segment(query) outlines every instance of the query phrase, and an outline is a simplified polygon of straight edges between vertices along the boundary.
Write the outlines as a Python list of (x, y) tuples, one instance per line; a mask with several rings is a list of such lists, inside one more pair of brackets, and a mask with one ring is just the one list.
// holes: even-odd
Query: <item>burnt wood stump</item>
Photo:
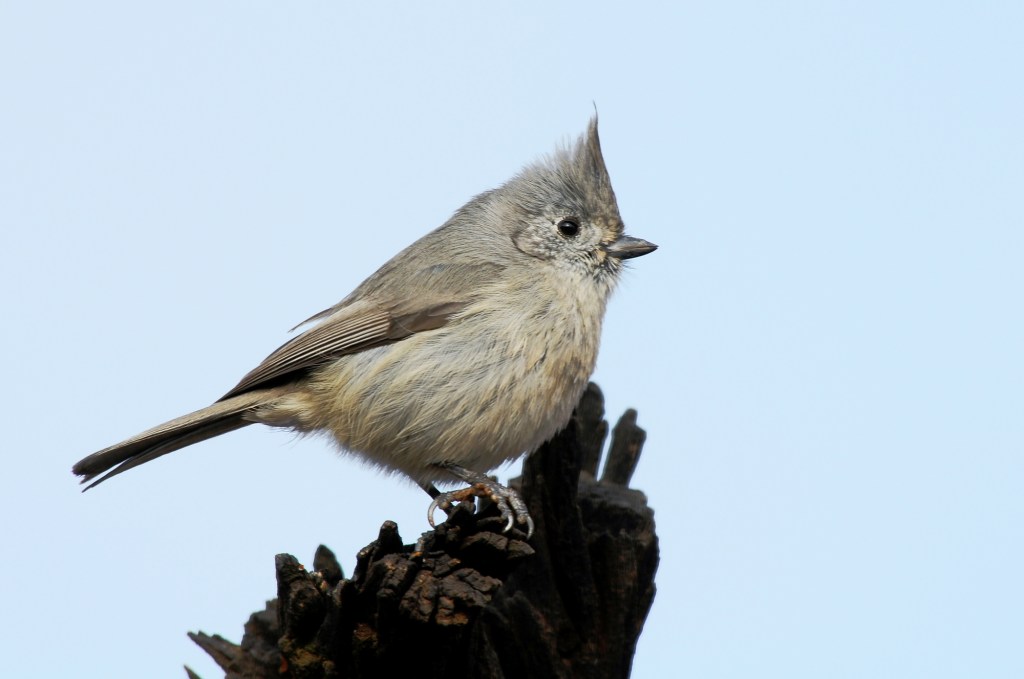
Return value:
[(627, 488), (646, 435), (636, 424), (636, 411), (627, 411), (615, 426), (602, 480), (595, 479), (607, 431), (600, 389), (591, 383), (568, 426), (525, 461), (522, 476), (512, 481), (529, 507), (537, 527), (530, 541), (516, 527), (507, 532), (492, 506), (475, 513), (460, 504), (447, 521), (422, 536), (417, 546), (404, 544), (395, 522), (385, 521), (376, 540), (359, 552), (352, 577), (346, 579), (333, 553), (321, 545), (309, 571), (290, 554), (276, 556), (277, 597), (249, 618), (241, 645), (199, 632), (188, 635), (225, 670), (227, 679), (319, 679), (397, 676), (507, 678), (628, 677), (636, 644), (655, 593), (654, 577), (659, 560), (653, 515), (642, 492)]

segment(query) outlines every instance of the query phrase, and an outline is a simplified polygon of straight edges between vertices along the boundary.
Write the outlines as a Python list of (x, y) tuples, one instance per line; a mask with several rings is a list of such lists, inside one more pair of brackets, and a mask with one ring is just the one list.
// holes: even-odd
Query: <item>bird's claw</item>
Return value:
[(428, 521), (431, 527), (435, 527), (434, 516), (435, 511), (439, 508), (447, 512), (454, 502), (461, 502), (469, 500), (475, 497), (482, 497), (490, 499), (496, 506), (502, 519), (506, 521), (503, 533), (509, 530), (517, 523), (526, 525), (527, 539), (531, 537), (534, 530), (534, 522), (525, 503), (516, 491), (491, 480), (474, 482), (470, 487), (454, 491), (442, 492), (435, 497), (428, 508)]

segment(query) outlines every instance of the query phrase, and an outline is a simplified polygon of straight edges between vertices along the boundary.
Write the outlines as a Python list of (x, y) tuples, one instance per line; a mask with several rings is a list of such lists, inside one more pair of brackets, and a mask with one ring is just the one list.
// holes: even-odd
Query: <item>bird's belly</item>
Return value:
[[(593, 341), (580, 341), (580, 328), (549, 325), (547, 336), (516, 332), (516, 327), (481, 314), (437, 330), (416, 334), (402, 341), (340, 358), (315, 372), (297, 395), (292, 425), (303, 431), (322, 430), (331, 434), (342, 447), (377, 466), (407, 474), (418, 482), (431, 482), (449, 477), (431, 465), (449, 461), (482, 472), (539, 447), (568, 421), (594, 367), (597, 347), (596, 333), (588, 332)], [(511, 327), (512, 333), (494, 333), (494, 327)]]

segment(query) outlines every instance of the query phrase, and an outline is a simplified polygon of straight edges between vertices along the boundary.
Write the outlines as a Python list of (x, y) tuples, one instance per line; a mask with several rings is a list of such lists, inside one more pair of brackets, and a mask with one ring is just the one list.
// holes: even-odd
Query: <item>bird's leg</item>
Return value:
[(433, 483), (420, 482), (418, 485), (433, 498), (437, 498), (441, 493)]
[(434, 498), (428, 509), (428, 521), (433, 528), (434, 524), (433, 514), (438, 507), (447, 512), (453, 502), (461, 502), (476, 497), (486, 497), (496, 504), (501, 516), (507, 523), (503, 531), (507, 531), (516, 523), (525, 524), (527, 529), (527, 538), (531, 537), (534, 529), (534, 523), (526, 505), (516, 491), (503, 485), (481, 473), (470, 470), (456, 464), (446, 462), (433, 464), (465, 482), (471, 484), (469, 488), (446, 492), (440, 492), (431, 484), (420, 485)]

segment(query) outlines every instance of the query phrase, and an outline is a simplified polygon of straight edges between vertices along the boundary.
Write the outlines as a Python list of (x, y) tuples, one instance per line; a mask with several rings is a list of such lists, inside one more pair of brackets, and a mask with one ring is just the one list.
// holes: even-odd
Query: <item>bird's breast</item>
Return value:
[(526, 285), (478, 298), (440, 328), (411, 335), (401, 341), (340, 358), (314, 372), (297, 397), (302, 403), (302, 430), (328, 430), (342, 447), (381, 467), (401, 471), (421, 482), (444, 478), (430, 464), (447, 460), (481, 472), (537, 448), (566, 424), (595, 366), (604, 307), (604, 297), (577, 286), (562, 286), (552, 295), (550, 285)]

